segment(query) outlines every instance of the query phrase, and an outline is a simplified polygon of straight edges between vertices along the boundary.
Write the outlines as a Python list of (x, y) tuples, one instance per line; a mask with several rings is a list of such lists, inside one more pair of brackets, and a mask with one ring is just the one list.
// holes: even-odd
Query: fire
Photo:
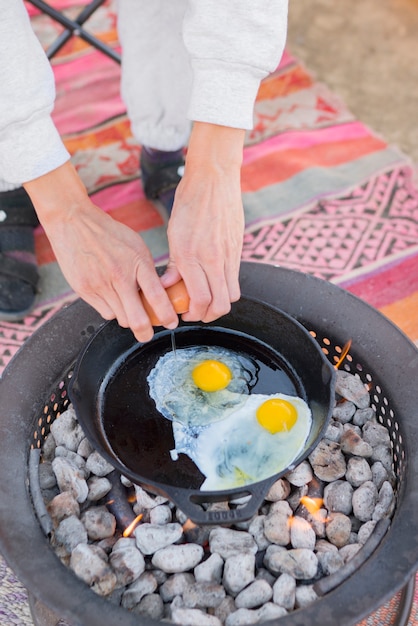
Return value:
[(186, 532), (192, 530), (198, 526), (195, 524), (188, 518), (184, 524), (183, 525), (183, 531)]
[(325, 522), (329, 521), (329, 518), (323, 518), (320, 512), (323, 506), (324, 502), (322, 498), (317, 497), (301, 496), (300, 502), (307, 510), (315, 521), (321, 522)]
[(321, 498), (313, 498), (306, 496), (302, 496), (300, 502), (308, 511), (310, 514), (315, 515), (321, 508), (323, 504), (323, 499)]
[(140, 513), (133, 521), (123, 532), (123, 537), (129, 537), (135, 529), (138, 524), (142, 519), (144, 514)]
[(345, 345), (342, 350), (340, 357), (333, 367), (336, 369), (338, 369), (342, 362), (343, 362), (349, 351), (352, 343), (352, 342), (351, 338)]

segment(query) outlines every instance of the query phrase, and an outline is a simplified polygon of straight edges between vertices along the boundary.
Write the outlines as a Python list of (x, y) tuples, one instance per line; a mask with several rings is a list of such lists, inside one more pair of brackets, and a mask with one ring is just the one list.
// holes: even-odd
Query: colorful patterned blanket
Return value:
[[(277, 70), (262, 83), (256, 104), (254, 129), (247, 133), (242, 178), (246, 226), (243, 260), (277, 264), (321, 277), (350, 291), (380, 310), (418, 344), (418, 191), (416, 173), (408, 158), (355, 118), (340, 99), (324, 85), (314, 81), (311, 75), (287, 50)], [(119, 94), (120, 68), (116, 63), (73, 37), (52, 61), (58, 90), (54, 119), (72, 156), (73, 161), (94, 201), (113, 217), (140, 231), (153, 253), (156, 263), (163, 263), (167, 257), (167, 242), (161, 217), (144, 195), (140, 184), (138, 162), (140, 148), (133, 140), (125, 110)], [(0, 323), (0, 373), (27, 338), (66, 303), (76, 298), (62, 275), (43, 231), (40, 226), (36, 233), (36, 248), (41, 274), (40, 292), (34, 312), (20, 323)], [(24, 590), (0, 557), (0, 620), (2, 624), (31, 624)], [(114, 47), (118, 47), (115, 9), (112, 1), (95, 13), (88, 23), (88, 28)], [(34, 28), (46, 48), (62, 29), (49, 18), (28, 7)], [(396, 595), (392, 602), (362, 624), (390, 624), (399, 599)], [(83, 0), (56, 0), (54, 4), (76, 15)], [(417, 623), (416, 598), (411, 623)]]

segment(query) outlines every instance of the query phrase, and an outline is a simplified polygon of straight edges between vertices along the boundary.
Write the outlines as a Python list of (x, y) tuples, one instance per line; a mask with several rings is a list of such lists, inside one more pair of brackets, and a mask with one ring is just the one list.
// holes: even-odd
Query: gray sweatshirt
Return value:
[[(252, 128), (253, 108), (260, 81), (277, 66), (284, 49), (287, 23), (287, 0), (189, 0), (189, 7), (184, 20), (183, 29), (184, 41), (189, 54), (193, 71), (193, 87), (189, 109), (189, 119), (239, 128)], [(23, 0), (0, 0), (0, 42), (2, 53), (0, 68), (0, 180), (19, 185), (49, 172), (66, 162), (69, 155), (51, 118), (55, 96), (54, 78), (50, 65), (40, 44), (33, 32)]]

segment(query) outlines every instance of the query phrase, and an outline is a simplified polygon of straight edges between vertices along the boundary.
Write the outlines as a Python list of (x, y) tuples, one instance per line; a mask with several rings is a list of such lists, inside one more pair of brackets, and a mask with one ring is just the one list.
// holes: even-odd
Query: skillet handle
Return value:
[(246, 521), (252, 518), (256, 513), (260, 507), (270, 487), (274, 482), (275, 478), (271, 479), (267, 479), (255, 484), (247, 486), (239, 497), (250, 495), (249, 500), (242, 506), (227, 510), (205, 510), (201, 505), (208, 502), (213, 502), (231, 500), (231, 494), (226, 492), (220, 492), (214, 495), (213, 492), (205, 494), (205, 492), (191, 490), (170, 488), (166, 486), (165, 490), (167, 494), (181, 511), (193, 522), (200, 525), (208, 525), (231, 524)]

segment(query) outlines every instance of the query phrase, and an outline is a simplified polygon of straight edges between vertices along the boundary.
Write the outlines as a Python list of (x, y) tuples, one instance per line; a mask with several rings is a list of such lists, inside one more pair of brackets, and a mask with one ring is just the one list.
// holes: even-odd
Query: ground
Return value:
[(389, 143), (397, 146), (410, 157), (418, 169), (418, 0), (289, 0), (289, 16), (288, 49), (301, 60), (320, 82), (325, 82), (333, 92), (340, 96), (354, 115), (380, 135)]

